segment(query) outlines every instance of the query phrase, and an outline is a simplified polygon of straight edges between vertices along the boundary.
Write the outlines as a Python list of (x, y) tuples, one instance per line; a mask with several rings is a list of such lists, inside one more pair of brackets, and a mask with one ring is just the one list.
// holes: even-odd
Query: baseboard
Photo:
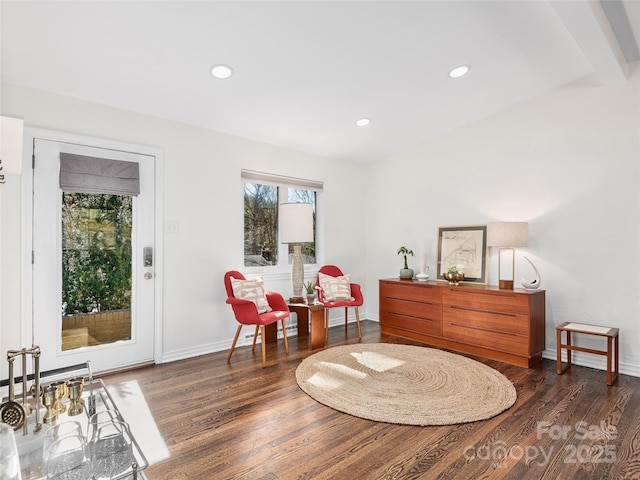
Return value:
[[(197, 346), (197, 347), (171, 351), (170, 352), (164, 351), (159, 363), (168, 363), (217, 352), (229, 350), (234, 339), (230, 338), (224, 341), (216, 342)], [(254, 331), (253, 327), (247, 327), (242, 330), (236, 346), (246, 346), (252, 344)], [(287, 336), (297, 336), (297, 322), (291, 322), (291, 324), (287, 324)], [(330, 318), (329, 327), (340, 325), (344, 325), (344, 316), (340, 318)], [(347, 318), (349, 323), (355, 323), (355, 312)], [(361, 315), (361, 320), (371, 320), (370, 316)], [(258, 333), (257, 344), (261, 343), (260, 333)], [(282, 337), (281, 329), (278, 329), (278, 338)]]
[[(337, 308), (330, 310), (329, 327), (344, 325), (344, 311), (340, 308)], [(377, 313), (376, 315), (360, 312), (360, 321), (366, 321), (364, 320), (373, 321), (379, 323)], [(347, 320), (347, 324), (356, 323), (355, 309), (349, 309)], [(336, 312), (332, 319), (331, 313)]]
[[(226, 339), (228, 340), (203, 345), (193, 348), (171, 351), (173, 352), (164, 352), (160, 363), (167, 363), (222, 351), (226, 351), (230, 349), (232, 344), (233, 338)], [(255, 327), (248, 326), (243, 328), (236, 344), (236, 347), (252, 345)], [(297, 324), (286, 326), (288, 336), (297, 336)], [(258, 332), (257, 345), (261, 342), (260, 332)], [(278, 338), (282, 338), (281, 330), (278, 330)]]
[[(247, 333), (240, 337), (236, 346), (242, 346), (251, 345), (253, 342), (255, 328), (251, 328), (251, 332), (247, 327)], [(297, 336), (297, 323), (286, 324), (287, 337)], [(279, 324), (278, 326), (277, 333), (277, 338), (279, 339), (283, 338), (282, 331)], [(259, 329), (258, 336), (256, 340), (256, 344), (261, 343), (261, 335)]]
[[(167, 363), (194, 357), (227, 350), (231, 347), (232, 337), (228, 340), (201, 345), (194, 348), (182, 349), (164, 353), (159, 363)], [(606, 371), (606, 361), (603, 357), (577, 352), (573, 352), (572, 359), (573, 364)], [(640, 365), (619, 362), (620, 373), (636, 377), (640, 377)], [(246, 328), (246, 333), (243, 331), (237, 346), (251, 345), (253, 336), (253, 330)], [(336, 315), (333, 319), (330, 316), (329, 327), (344, 325), (344, 317)], [(545, 359), (556, 361), (556, 349), (546, 349), (542, 355)], [(361, 321), (368, 320), (378, 322), (377, 315), (371, 314), (361, 314)], [(287, 326), (287, 336), (295, 336), (297, 333), (297, 328), (295, 324)], [(348, 323), (355, 323), (355, 313), (351, 313), (348, 317)], [(563, 361), (567, 358), (563, 354)], [(259, 336), (257, 342), (261, 342)], [(280, 331), (278, 336), (281, 337)]]
[(197, 347), (172, 351), (163, 353), (160, 363), (167, 363), (195, 357), (229, 349), (233, 340), (229, 338), (229, 340), (207, 344), (197, 346)]
[[(606, 372), (606, 359), (602, 356), (583, 353), (576, 351), (572, 352), (572, 364), (601, 370)], [(627, 363), (619, 362), (619, 373), (636, 377), (640, 377), (640, 366)], [(543, 358), (557, 362), (557, 349), (547, 349), (542, 354)], [(563, 351), (562, 360), (566, 362), (566, 351)]]

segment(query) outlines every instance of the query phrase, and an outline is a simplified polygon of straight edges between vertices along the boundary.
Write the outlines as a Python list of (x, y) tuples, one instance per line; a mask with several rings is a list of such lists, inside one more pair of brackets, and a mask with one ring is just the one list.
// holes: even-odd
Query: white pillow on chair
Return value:
[(273, 311), (267, 300), (262, 276), (254, 279), (245, 280), (241, 280), (230, 277), (233, 293), (235, 298), (247, 300), (254, 302), (256, 305), (258, 313), (263, 313)]
[(324, 300), (330, 302), (340, 300), (355, 300), (351, 296), (350, 275), (346, 275), (335, 277), (319, 272), (319, 283), (321, 288), (322, 288)]

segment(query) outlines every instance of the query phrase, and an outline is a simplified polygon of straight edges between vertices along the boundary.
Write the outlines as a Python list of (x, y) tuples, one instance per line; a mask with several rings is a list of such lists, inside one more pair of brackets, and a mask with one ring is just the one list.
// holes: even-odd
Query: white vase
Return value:
[(429, 278), (429, 268), (427, 264), (427, 256), (423, 253), (419, 253), (418, 257), (420, 273), (416, 275), (416, 279), (420, 281), (427, 281)]

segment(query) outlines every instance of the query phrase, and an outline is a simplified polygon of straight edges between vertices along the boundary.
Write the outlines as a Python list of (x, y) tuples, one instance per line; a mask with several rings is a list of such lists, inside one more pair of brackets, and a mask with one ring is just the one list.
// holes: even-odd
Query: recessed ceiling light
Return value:
[(211, 67), (210, 72), (212, 76), (218, 79), (226, 79), (233, 75), (233, 69), (227, 65), (222, 64), (218, 64)]
[(367, 126), (371, 123), (371, 119), (369, 118), (364, 117), (359, 119), (355, 122), (356, 126), (361, 127)]
[(469, 72), (471, 66), (467, 65), (462, 65), (454, 68), (449, 72), (449, 77), (453, 78), (457, 78), (461, 77), (465, 75)]

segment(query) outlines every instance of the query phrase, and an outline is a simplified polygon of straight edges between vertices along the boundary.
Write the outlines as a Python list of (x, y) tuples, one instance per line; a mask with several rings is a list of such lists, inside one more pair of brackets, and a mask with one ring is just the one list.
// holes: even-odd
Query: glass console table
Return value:
[[(95, 412), (108, 411), (119, 420), (124, 421), (117, 406), (108, 390), (101, 379), (85, 380), (82, 398), (84, 405), (82, 413), (72, 416), (68, 415), (69, 407), (65, 413), (60, 413), (56, 422), (50, 425), (42, 423), (41, 428), (36, 427), (35, 412), (28, 417), (27, 434), (23, 434), (23, 427), (15, 431), (15, 437), (18, 448), (22, 480), (38, 480), (45, 479), (46, 475), (44, 470), (43, 447), (46, 431), (54, 425), (69, 421), (77, 421), (81, 426), (86, 439), (88, 435), (90, 405), (94, 405)], [(100, 475), (90, 477), (86, 480), (94, 479), (98, 480), (105, 479), (113, 480), (122, 479), (146, 479), (143, 470), (148, 466), (148, 462), (139, 445), (129, 429), (127, 429), (127, 438), (131, 445), (126, 464), (108, 472), (103, 471)], [(113, 465), (119, 463), (114, 461)], [(41, 420), (43, 415), (39, 415)], [(42, 409), (43, 414), (46, 410)]]

